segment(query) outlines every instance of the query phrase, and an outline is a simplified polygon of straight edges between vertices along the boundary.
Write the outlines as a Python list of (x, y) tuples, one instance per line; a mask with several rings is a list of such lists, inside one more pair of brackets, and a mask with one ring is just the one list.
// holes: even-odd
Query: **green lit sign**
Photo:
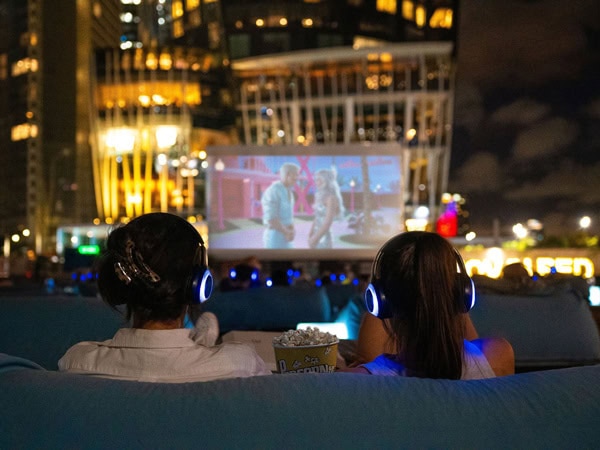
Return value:
[(82, 245), (77, 248), (79, 254), (86, 255), (96, 255), (100, 253), (100, 247), (97, 245)]

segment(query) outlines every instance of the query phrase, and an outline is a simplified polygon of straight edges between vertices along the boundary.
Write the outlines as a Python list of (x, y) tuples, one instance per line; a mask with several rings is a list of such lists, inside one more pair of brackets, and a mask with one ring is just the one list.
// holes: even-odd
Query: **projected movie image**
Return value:
[(401, 178), (400, 156), (384, 154), (380, 155), (297, 155), (226, 155), (213, 157), (209, 160), (207, 200), (210, 249), (313, 249), (317, 250), (369, 248), (377, 247), (400, 228)]

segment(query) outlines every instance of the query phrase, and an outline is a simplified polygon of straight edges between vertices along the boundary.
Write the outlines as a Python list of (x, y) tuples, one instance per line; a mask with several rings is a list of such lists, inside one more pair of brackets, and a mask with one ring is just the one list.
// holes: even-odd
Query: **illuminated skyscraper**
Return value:
[(0, 0), (0, 181), (0, 232), (5, 238), (5, 254), (10, 251), (7, 237), (30, 230), (23, 248), (35, 249), (39, 253), (52, 248), (53, 231), (59, 223), (90, 220), (95, 215), (90, 174), (89, 129), (90, 77), (92, 48), (118, 45), (119, 28), (118, 13), (120, 6), (118, 0), (107, 0), (88, 2), (29, 0)]

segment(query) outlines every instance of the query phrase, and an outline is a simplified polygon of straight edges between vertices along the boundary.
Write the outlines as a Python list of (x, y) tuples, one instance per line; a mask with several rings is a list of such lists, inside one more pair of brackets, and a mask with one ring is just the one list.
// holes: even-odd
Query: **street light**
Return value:
[(465, 237), (466, 241), (471, 242), (469, 241), (473, 241), (476, 237), (477, 236), (475, 232), (471, 231), (465, 235)]
[(582, 229), (586, 230), (590, 227), (591, 223), (591, 218), (588, 216), (584, 216), (579, 220), (579, 224)]
[(516, 223), (512, 228), (512, 230), (515, 235), (518, 239), (523, 239), (527, 237), (528, 232), (527, 228), (522, 225), (521, 223)]

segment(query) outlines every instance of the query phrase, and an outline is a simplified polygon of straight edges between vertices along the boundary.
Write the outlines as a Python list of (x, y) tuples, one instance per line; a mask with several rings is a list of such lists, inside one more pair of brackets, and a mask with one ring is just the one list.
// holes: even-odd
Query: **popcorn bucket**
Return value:
[(299, 346), (286, 346), (273, 344), (278, 372), (282, 374), (287, 373), (330, 373), (335, 371), (337, 359), (338, 347), (338, 341), (327, 344)]

